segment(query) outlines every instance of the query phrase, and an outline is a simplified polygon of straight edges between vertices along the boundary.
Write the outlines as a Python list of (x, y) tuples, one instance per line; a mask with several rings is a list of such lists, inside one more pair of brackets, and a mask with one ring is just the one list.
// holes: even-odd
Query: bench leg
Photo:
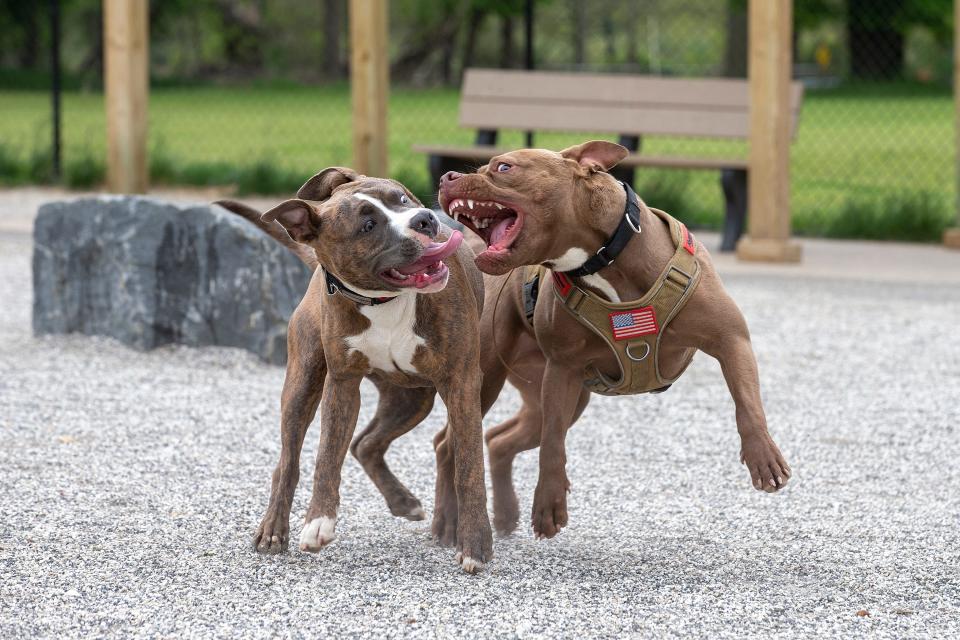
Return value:
[(721, 173), (721, 180), (726, 204), (724, 229), (720, 251), (725, 252), (731, 252), (735, 250), (737, 242), (744, 232), (746, 220), (748, 201), (747, 181), (748, 177), (747, 171), (742, 169), (724, 169)]

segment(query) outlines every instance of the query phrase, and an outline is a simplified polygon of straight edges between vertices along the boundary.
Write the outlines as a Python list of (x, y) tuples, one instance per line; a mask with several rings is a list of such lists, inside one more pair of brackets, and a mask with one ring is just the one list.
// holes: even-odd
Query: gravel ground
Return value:
[[(339, 540), (318, 555), (257, 556), (250, 548), (251, 535), (267, 502), (269, 474), (278, 456), (278, 399), (283, 372), (237, 350), (168, 348), (141, 354), (108, 340), (79, 337), (32, 338), (29, 237), (15, 233), (0, 236), (0, 637), (76, 636), (321, 636), (697, 637), (947, 637), (960, 635), (960, 475), (957, 470), (960, 385), (960, 287), (734, 274), (726, 279), (752, 326), (770, 424), (796, 474), (788, 490), (775, 496), (754, 492), (737, 460), (738, 444), (731, 402), (716, 363), (701, 355), (676, 387), (664, 395), (621, 399), (596, 397), (568, 439), (571, 525), (554, 541), (536, 542), (528, 529), (495, 543), (496, 557), (485, 573), (472, 577), (459, 572), (450, 551), (430, 545), (428, 524), (394, 520), (355, 460), (345, 463)], [(444, 421), (442, 407), (390, 451), (390, 462), (430, 510), (434, 474), (430, 439)], [(536, 478), (536, 454), (520, 457), (515, 471), (523, 510), (529, 509)], [(309, 432), (293, 521), (304, 514), (318, 429)], [(517, 397), (507, 391), (487, 421), (488, 426), (509, 415)], [(376, 394), (366, 386), (361, 421), (372, 416)]]

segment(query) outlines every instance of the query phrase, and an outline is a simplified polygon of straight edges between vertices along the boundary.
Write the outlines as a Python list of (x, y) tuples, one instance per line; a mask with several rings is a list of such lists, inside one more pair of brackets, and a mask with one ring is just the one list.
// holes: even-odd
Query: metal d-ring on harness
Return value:
[[(697, 288), (701, 275), (694, 238), (684, 225), (664, 212), (654, 209), (649, 209), (669, 227), (676, 251), (647, 294), (637, 300), (620, 303), (612, 303), (579, 286), (574, 279), (590, 275), (611, 264), (635, 234), (640, 233), (639, 218), (642, 202), (628, 185), (621, 183), (627, 195), (624, 217), (606, 244), (580, 268), (570, 271), (553, 273), (554, 290), (558, 300), (569, 313), (606, 342), (617, 357), (621, 375), (618, 380), (612, 380), (596, 369), (590, 371), (584, 385), (593, 392), (605, 395), (625, 395), (666, 390), (688, 366), (694, 352), (690, 350), (676, 378), (664, 379), (659, 370), (659, 356), (660, 340), (666, 327), (681, 310)], [(539, 273), (527, 278), (524, 293), (542, 288), (547, 269), (539, 266)], [(528, 320), (532, 318), (532, 305), (527, 302)], [(530, 287), (531, 282), (542, 283)]]

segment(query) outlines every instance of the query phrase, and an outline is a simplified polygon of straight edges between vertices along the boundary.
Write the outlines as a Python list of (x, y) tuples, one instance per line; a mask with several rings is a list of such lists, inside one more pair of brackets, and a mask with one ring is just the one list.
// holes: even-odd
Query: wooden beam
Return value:
[(954, 89), (955, 111), (955, 148), (956, 196), (955, 208), (958, 222), (954, 228), (945, 230), (943, 241), (947, 247), (960, 249), (960, 0), (955, 0), (954, 5)]
[(749, 55), (748, 66), (750, 101), (749, 203), (748, 232), (736, 247), (739, 259), (781, 262), (798, 262), (801, 256), (801, 247), (790, 239), (790, 87), (792, 71), (792, 36), (793, 0), (749, 0)]
[(388, 43), (387, 18), (387, 0), (350, 0), (349, 8), (351, 63), (351, 84), (353, 121), (354, 168), (360, 173), (376, 176), (386, 176), (388, 168), (387, 141), (387, 104), (389, 92)]
[(104, 28), (105, 99), (107, 124), (107, 185), (109, 190), (118, 193), (144, 193), (148, 187), (147, 152), (148, 94), (149, 75), (148, 70), (148, 49), (149, 41), (147, 0), (103, 0)]

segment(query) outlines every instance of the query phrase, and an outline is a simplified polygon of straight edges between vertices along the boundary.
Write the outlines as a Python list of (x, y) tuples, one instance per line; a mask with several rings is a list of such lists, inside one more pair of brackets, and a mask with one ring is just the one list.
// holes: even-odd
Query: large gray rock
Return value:
[(271, 363), (285, 363), (287, 321), (307, 288), (311, 272), (296, 257), (249, 222), (217, 206), (180, 206), (144, 197), (104, 196), (42, 205), (35, 223), (33, 266), (34, 293), (33, 326), (36, 334), (78, 333), (111, 336), (135, 348), (148, 349), (172, 343), (196, 346), (218, 345), (245, 348)]

